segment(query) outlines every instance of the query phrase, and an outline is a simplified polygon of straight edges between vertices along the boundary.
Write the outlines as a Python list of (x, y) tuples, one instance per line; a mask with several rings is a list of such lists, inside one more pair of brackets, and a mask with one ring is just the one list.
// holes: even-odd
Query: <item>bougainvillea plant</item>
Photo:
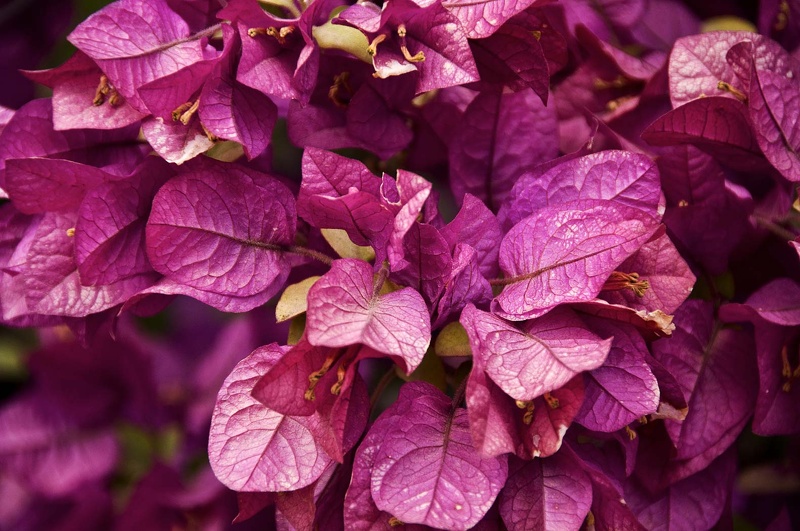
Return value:
[(0, 407), (0, 529), (270, 529), (625, 530), (788, 529), (800, 522), (800, 200), (800, 1), (764, 0), (757, 6), (721, 0), (702, 7), (674, 0), (359, 0), (116, 0), (79, 23), (66, 37), (75, 53), (58, 67), (23, 72), (51, 95), (0, 111), (0, 317), (9, 354), (25, 372)]

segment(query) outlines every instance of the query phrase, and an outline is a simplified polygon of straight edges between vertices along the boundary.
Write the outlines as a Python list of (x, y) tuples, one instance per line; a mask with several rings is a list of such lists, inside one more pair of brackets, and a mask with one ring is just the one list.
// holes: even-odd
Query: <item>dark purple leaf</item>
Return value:
[(785, 326), (795, 326), (800, 325), (800, 285), (795, 281), (785, 278), (781, 278), (767, 283), (748, 298), (746, 304), (750, 306), (764, 319), (772, 323)]
[[(534, 35), (534, 31), (541, 31), (521, 24), (516, 24), (512, 21), (505, 24), (498, 31), (488, 38), (470, 41), (470, 45), (483, 83), (506, 86), (515, 91), (532, 89), (546, 105), (548, 97), (550, 76), (547, 59), (541, 43)], [(519, 20), (523, 23), (528, 21)]]
[[(754, 433), (765, 436), (797, 433), (800, 428), (800, 386), (796, 385), (793, 363), (800, 362), (794, 355), (798, 339), (797, 328), (777, 325), (767, 321), (762, 317), (761, 313), (749, 305), (735, 304), (726, 304), (720, 308), (720, 318), (727, 322), (748, 321), (754, 323), (759, 377), (759, 385), (752, 427)], [(788, 279), (783, 279), (770, 283), (778, 285), (788, 283)], [(750, 298), (761, 298), (755, 294)]]
[[(503, 94), (496, 91), (481, 93), (471, 102), (465, 113), (461, 127), (450, 145), (450, 186), (459, 202), (466, 193), (471, 193), (495, 210), (502, 204), (520, 174), (539, 162), (543, 162), (556, 156), (558, 152), (557, 137), (551, 133), (557, 127), (554, 107), (545, 107), (532, 90), (524, 90), (519, 92)], [(530, 139), (519, 143), (518, 138)]]
[(688, 256), (699, 262), (713, 274), (719, 274), (726, 270), (729, 257), (749, 228), (748, 216), (753, 207), (726, 182), (723, 170), (713, 158), (690, 146), (674, 147), (659, 158), (664, 193), (667, 200), (667, 209), (663, 218), (673, 240), (683, 252), (684, 256)]
[(712, 304), (695, 300), (686, 302), (676, 314), (675, 323), (677, 327), (671, 338), (657, 341), (652, 346), (654, 357), (676, 377), (688, 402), (688, 414), (683, 422), (666, 421), (666, 426), (677, 448), (677, 459), (697, 459), (696, 469), (703, 468), (731, 445), (753, 412), (758, 387), (756, 366), (752, 356), (755, 346), (751, 334), (744, 330), (726, 327), (714, 320)]
[(760, 33), (769, 37), (781, 44), (787, 50), (792, 51), (800, 45), (800, 4), (795, 0), (766, 0), (759, 3), (758, 29)]
[(704, 150), (725, 164), (735, 167), (756, 167), (763, 166), (763, 155), (751, 129), (746, 106), (735, 99), (718, 96), (711, 96), (690, 101), (674, 109), (651, 124), (642, 134), (642, 139), (654, 146), (682, 144), (691, 144)]
[(447, 241), (453, 253), (459, 243), (468, 244), (476, 251), (481, 273), (488, 278), (494, 278), (499, 271), (497, 261), (499, 250), (497, 242), (502, 240), (503, 233), (495, 215), (486, 207), (484, 203), (471, 194), (465, 194), (461, 208), (455, 218), (440, 231)]
[(579, 202), (542, 208), (515, 225), (505, 236), (500, 246), (500, 266), (506, 276), (503, 282), (505, 289), (492, 301), (493, 312), (511, 320), (526, 320), (542, 315), (559, 304), (591, 300), (599, 294), (608, 276), (651, 237), (658, 226), (654, 219), (640, 210), (605, 200), (587, 200)]
[(14, 401), (6, 404), (0, 412), (0, 451), (3, 474), (15, 477), (34, 490), (50, 496), (65, 496), (89, 481), (101, 479), (112, 471), (117, 462), (118, 450), (116, 438), (112, 430), (106, 427), (90, 429), (82, 428), (67, 414), (51, 402), (49, 396), (32, 393), (20, 397)]
[(613, 337), (613, 341), (607, 358), (602, 366), (591, 371), (586, 375), (585, 397), (583, 406), (576, 418), (577, 422), (594, 431), (611, 432), (619, 430), (641, 417), (655, 412), (658, 408), (660, 395), (658, 384), (646, 361), (648, 355), (647, 346), (637, 331), (632, 327), (600, 319), (593, 319), (588, 322), (591, 329), (600, 335)]
[(735, 471), (735, 453), (729, 452), (716, 460), (701, 472), (680, 481), (655, 494), (648, 494), (644, 488), (634, 484), (625, 489), (624, 498), (644, 527), (648, 529), (662, 528), (667, 529), (711, 529), (722, 514), (723, 507), (729, 495)]

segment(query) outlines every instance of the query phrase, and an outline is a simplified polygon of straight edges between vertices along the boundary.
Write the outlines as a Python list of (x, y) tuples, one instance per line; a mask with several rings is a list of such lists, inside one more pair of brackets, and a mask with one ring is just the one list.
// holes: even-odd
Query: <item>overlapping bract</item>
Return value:
[[(233, 324), (222, 338), (236, 353), (219, 348), (192, 386), (203, 394), (180, 421), (196, 435), (212, 417), (208, 453), (216, 478), (239, 493), (240, 521), (274, 503), (276, 520), (286, 528), (408, 529), (564, 528), (710, 528), (724, 517), (734, 471), (732, 445), (749, 420), (760, 435), (797, 434), (798, 325), (796, 269), (798, 230), (793, 184), (800, 180), (797, 40), (766, 22), (784, 11), (765, 1), (761, 23), (778, 41), (740, 30), (696, 34), (699, 21), (673, 1), (493, 1), (485, 3), (395, 0), (351, 5), (335, 0), (271, 3), (267, 10), (254, 0), (230, 0), (222, 10), (214, 2), (119, 0), (84, 21), (68, 38), (80, 51), (62, 67), (28, 75), (53, 89), (53, 97), (0, 116), (0, 223), (0, 318), (9, 326), (66, 326), (87, 346), (134, 314), (155, 314), (179, 294), (221, 311), (264, 317), (260, 308), (281, 293), (279, 320), (292, 319), (288, 336), (271, 332), (257, 340)], [(5, 434), (0, 442), (0, 493), (8, 476), (40, 496), (57, 496), (108, 477), (119, 459), (110, 414), (85, 405), (47, 410), (47, 395), (37, 387), (0, 411)], [(151, 492), (179, 492), (175, 469), (154, 467), (130, 502), (158, 505)], [(741, 274), (755, 248), (781, 262), (758, 278)], [(55, 479), (44, 472), (51, 461), (63, 472)], [(59, 397), (76, 386), (71, 381), (50, 394)], [(288, 143), (305, 150), (292, 162)]]

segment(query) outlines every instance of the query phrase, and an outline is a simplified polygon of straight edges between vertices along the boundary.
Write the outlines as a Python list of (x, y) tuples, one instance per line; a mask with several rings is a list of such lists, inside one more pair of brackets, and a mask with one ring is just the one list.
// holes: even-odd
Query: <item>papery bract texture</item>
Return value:
[(585, 397), (583, 406), (575, 420), (593, 431), (611, 432), (621, 429), (641, 417), (655, 412), (659, 404), (660, 393), (657, 381), (645, 360), (648, 355), (647, 346), (639, 334), (633, 327), (595, 318), (589, 320), (590, 328), (601, 336), (614, 337), (609, 354), (603, 365), (588, 373), (586, 377)]
[(190, 38), (189, 26), (167, 4), (165, 0), (122, 0), (106, 7), (90, 17), (75, 29), (69, 36), (70, 42), (97, 62), (117, 89), (136, 110), (147, 112), (136, 90), (146, 83), (167, 75), (204, 58), (202, 44), (200, 38)]
[(108, 131), (78, 130), (72, 131), (54, 131), (53, 126), (53, 110), (51, 100), (39, 99), (30, 102), (16, 112), (3, 130), (2, 139), (0, 143), (0, 188), (5, 186), (4, 170), (8, 160), (17, 158), (44, 157), (59, 159), (65, 159), (100, 167), (112, 164), (119, 166), (135, 166), (144, 156), (141, 144), (136, 141), (138, 127), (134, 126)]
[(217, 477), (228, 487), (236, 491), (256, 492), (296, 490), (310, 484), (318, 478), (331, 463), (331, 459), (318, 445), (308, 425), (312, 418), (285, 416), (269, 409), (250, 395), (256, 383), (284, 353), (283, 349), (273, 344), (258, 349), (238, 363), (221, 388), (214, 411), (209, 439), (209, 455), (212, 469)]
[(711, 529), (721, 516), (735, 472), (735, 456), (731, 451), (720, 457), (709, 466), (700, 472), (672, 485), (663, 491), (651, 495), (639, 485), (633, 485), (625, 490), (625, 499), (641, 523), (648, 529)]
[(667, 421), (667, 428), (677, 448), (677, 459), (700, 459), (699, 469), (704, 467), (728, 448), (753, 412), (758, 385), (756, 364), (751, 355), (755, 348), (753, 337), (748, 331), (725, 327), (713, 317), (711, 304), (704, 301), (691, 300), (686, 302), (676, 314), (676, 330), (671, 338), (653, 343), (653, 355), (678, 379), (688, 403), (689, 413), (682, 423)]
[(726, 59), (725, 53), (734, 45), (745, 40), (752, 40), (760, 37), (756, 34), (739, 31), (717, 31), (709, 33), (684, 37), (677, 40), (670, 56), (669, 67), (670, 97), (674, 108), (695, 99), (707, 96), (723, 96), (734, 97), (731, 93), (722, 91), (717, 87), (720, 80), (736, 87), (738, 79)]
[(578, 375), (563, 386), (551, 392), (548, 398), (540, 397), (525, 405), (525, 409), (520, 409), (520, 404), (506, 394), (484, 371), (480, 359), (476, 359), (467, 384), (466, 399), (473, 445), (485, 456), (496, 456), (511, 452), (523, 459), (545, 457), (555, 454), (561, 447), (564, 436), (581, 407), (584, 397), (583, 376)]
[(561, 303), (587, 301), (599, 294), (605, 281), (615, 268), (643, 245), (657, 229), (657, 223), (652, 217), (639, 210), (609, 201), (587, 200), (579, 202), (540, 209), (514, 226), (506, 235), (500, 246), (500, 265), (507, 278), (503, 279), (505, 287), (492, 303), (493, 311), (504, 318), (515, 320), (531, 319), (541, 315)]
[(492, 505), (507, 477), (506, 457), (482, 458), (475, 452), (470, 439), (466, 409), (453, 409), (449, 398), (429, 384), (412, 382), (403, 386), (397, 401), (385, 414), (393, 416), (393, 423), (377, 426), (382, 436), (375, 454), (371, 477), (371, 494), (377, 507), (393, 515), (402, 522), (419, 523), (441, 528), (465, 530), (477, 523)]
[(306, 329), (309, 340), (313, 345), (339, 347), (362, 343), (397, 360), (407, 372), (412, 372), (419, 364), (431, 341), (430, 317), (422, 296), (412, 288), (406, 288), (383, 295), (379, 294), (373, 278), (373, 269), (368, 263), (353, 259), (336, 260), (329, 272), (322, 276), (309, 291)]
[(504, 226), (512, 226), (539, 209), (581, 199), (598, 199), (609, 200), (641, 210), (657, 218), (664, 213), (664, 201), (660, 190), (659, 171), (653, 160), (646, 156), (626, 151), (610, 150), (580, 157), (556, 165), (542, 174), (536, 171), (522, 175), (515, 185), (498, 215)]
[(28, 77), (53, 89), (52, 103), (53, 107), (53, 124), (55, 130), (85, 129), (99, 129), (104, 130), (121, 128), (137, 122), (146, 116), (125, 102), (112, 104), (106, 101), (99, 105), (94, 103), (94, 97), (103, 74), (99, 67), (86, 55), (79, 51), (65, 63), (59, 67), (49, 70), (27, 73)]
[(561, 387), (577, 374), (583, 371), (595, 369), (603, 364), (611, 345), (611, 339), (603, 339), (590, 332), (576, 315), (568, 309), (557, 310), (539, 319), (526, 323), (519, 329), (489, 313), (481, 311), (470, 305), (462, 313), (461, 322), (467, 331), (473, 351), (473, 356), (481, 359), (480, 364), (494, 381), (510, 396), (517, 400), (530, 400)]
[(635, 282), (647, 282), (643, 293), (635, 291), (629, 287), (609, 291), (608, 287), (617, 287), (607, 283), (601, 297), (610, 302), (625, 305), (637, 310), (660, 311), (666, 314), (673, 314), (690, 294), (694, 286), (696, 278), (666, 233), (642, 245), (637, 252), (618, 267), (617, 271), (637, 276)]
[(285, 251), (294, 241), (296, 218), (293, 196), (285, 186), (273, 178), (263, 174), (230, 166), (220, 166), (216, 170), (204, 168), (182, 174), (168, 181), (159, 191), (154, 200), (146, 231), (148, 257), (156, 270), (175, 282), (223, 296), (246, 297), (266, 292), (273, 294), (279, 290), (292, 262)]
[(519, 531), (533, 529), (553, 529), (576, 530), (581, 527), (591, 505), (592, 489), (589, 477), (578, 462), (572, 459), (571, 453), (563, 451), (548, 458), (536, 459), (526, 463), (517, 463), (518, 469), (511, 473), (500, 497), (500, 513), (504, 522), (510, 531)]
[(75, 236), (75, 255), (82, 283), (89, 285), (109, 284), (134, 275), (153, 271), (146, 256), (145, 243), (145, 226), (153, 198), (160, 187), (172, 174), (169, 168), (159, 159), (152, 159), (127, 180), (105, 184), (91, 189), (81, 203)]
[[(793, 71), (783, 72), (757, 68), (755, 58), (752, 64), (749, 97), (750, 115), (758, 144), (771, 164), (787, 179), (794, 182), (800, 181), (800, 128), (797, 123), (800, 118), (800, 82)], [(799, 67), (796, 74), (800, 74)]]
[(74, 256), (74, 239), (68, 231), (75, 228), (77, 215), (73, 213), (47, 213), (35, 224), (30, 227), (30, 244), (18, 246), (8, 265), (13, 275), (6, 273), (3, 277), (3, 318), (8, 319), (29, 315), (56, 315), (68, 317), (83, 317), (106, 310), (124, 302), (135, 293), (153, 284), (157, 277), (154, 273), (135, 275), (104, 286), (89, 286), (82, 284)]
[(536, 2), (532, 0), (501, 0), (478, 4), (462, 0), (447, 3), (447, 9), (457, 17), (469, 39), (481, 39), (489, 36), (502, 27), (506, 21)]
[[(514, 93), (485, 92), (478, 95), (466, 109), (463, 126), (457, 133), (450, 146), (450, 185), (458, 201), (467, 193), (473, 194), (495, 211), (502, 204), (520, 174), (531, 166), (555, 157), (558, 151), (557, 138), (551, 133), (556, 127), (555, 109), (543, 105), (538, 97), (530, 89)], [(529, 138), (524, 142), (520, 142), (519, 138)]]
[(115, 178), (101, 169), (71, 161), (38, 157), (11, 159), (6, 162), (6, 188), (13, 203), (20, 212), (31, 214), (52, 211), (77, 209), (87, 191), (99, 186)]

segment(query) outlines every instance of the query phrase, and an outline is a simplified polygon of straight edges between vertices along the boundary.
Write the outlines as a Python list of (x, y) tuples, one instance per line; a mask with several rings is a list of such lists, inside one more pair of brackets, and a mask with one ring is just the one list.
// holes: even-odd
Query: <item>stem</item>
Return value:
[(771, 232), (777, 236), (788, 241), (793, 241), (797, 236), (797, 235), (772, 221), (759, 215), (753, 214), (752, 216), (757, 225)]
[(454, 412), (463, 400), (465, 395), (467, 383), (469, 376), (468, 374), (462, 381), (459, 386), (456, 390), (453, 397), (451, 407)]
[(314, 259), (323, 263), (329, 266), (331, 266), (334, 259), (326, 254), (314, 250), (299, 246), (291, 246), (286, 249), (286, 252), (288, 252), (310, 258)]
[(373, 290), (373, 299), (378, 296), (382, 288), (389, 273), (388, 262), (384, 261), (374, 281)]

